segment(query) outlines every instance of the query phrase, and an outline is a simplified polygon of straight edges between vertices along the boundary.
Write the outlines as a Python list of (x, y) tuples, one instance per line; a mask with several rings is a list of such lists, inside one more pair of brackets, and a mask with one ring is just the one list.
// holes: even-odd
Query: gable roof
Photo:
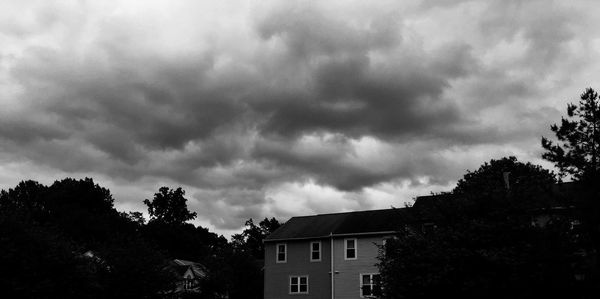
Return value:
[(177, 275), (181, 277), (189, 270), (191, 270), (195, 278), (202, 278), (207, 276), (205, 267), (201, 264), (196, 262), (179, 259), (174, 259), (171, 263), (171, 268)]
[(300, 239), (323, 238), (332, 236), (387, 233), (396, 231), (398, 226), (407, 223), (411, 218), (406, 208), (394, 208), (390, 209), (361, 211), (293, 217), (283, 225), (265, 238), (265, 242), (274, 241), (296, 239)]

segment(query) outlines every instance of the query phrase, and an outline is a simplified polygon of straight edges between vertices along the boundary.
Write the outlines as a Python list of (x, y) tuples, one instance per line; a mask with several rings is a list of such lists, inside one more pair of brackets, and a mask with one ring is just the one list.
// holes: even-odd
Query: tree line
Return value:
[(13, 188), (0, 191), (0, 291), (9, 298), (161, 298), (174, 289), (177, 278), (168, 269), (169, 260), (178, 259), (196, 261), (205, 266), (209, 276), (201, 282), (202, 294), (196, 294), (196, 298), (215, 298), (226, 295), (230, 298), (262, 298), (263, 276), (261, 271), (263, 254), (262, 239), (281, 224), (274, 218), (265, 219), (257, 225), (250, 219), (242, 233), (234, 235), (231, 242), (205, 228), (187, 223), (196, 217), (196, 213), (188, 211), (184, 189), (161, 187), (151, 200), (145, 200), (151, 218), (146, 220), (140, 212), (119, 212), (113, 207), (114, 200), (109, 190), (98, 185), (90, 178), (79, 180), (67, 178), (46, 186), (34, 181), (23, 181)]

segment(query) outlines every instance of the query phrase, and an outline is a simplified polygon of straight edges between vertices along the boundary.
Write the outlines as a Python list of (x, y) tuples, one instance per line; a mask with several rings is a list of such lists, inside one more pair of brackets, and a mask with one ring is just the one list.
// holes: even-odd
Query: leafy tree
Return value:
[(542, 146), (546, 151), (542, 157), (554, 163), (559, 168), (561, 175), (571, 175), (577, 180), (597, 180), (600, 169), (600, 103), (598, 99), (598, 93), (589, 87), (581, 96), (577, 105), (571, 103), (567, 105), (567, 119), (562, 118), (560, 127), (555, 124), (550, 127), (555, 134), (559, 142), (555, 143), (542, 136)]
[(456, 186), (452, 191), (453, 194), (465, 196), (475, 196), (480, 197), (499, 196), (506, 197), (507, 193), (511, 190), (518, 192), (538, 192), (543, 190), (536, 189), (553, 185), (556, 181), (555, 176), (552, 172), (538, 165), (531, 164), (530, 162), (525, 163), (519, 162), (515, 156), (509, 156), (497, 160), (493, 159), (489, 162), (486, 162), (474, 171), (467, 171), (463, 178), (459, 179)]
[(174, 190), (167, 187), (161, 187), (158, 193), (155, 193), (153, 201), (146, 199), (143, 202), (148, 206), (148, 210), (151, 217), (151, 221), (158, 221), (170, 224), (182, 224), (195, 218), (197, 214), (196, 212), (190, 212), (187, 208), (187, 200), (184, 196), (186, 192), (180, 187)]
[(498, 212), (499, 208), (510, 208), (514, 209), (537, 208), (551, 204), (546, 198), (540, 197), (540, 194), (549, 193), (551, 188), (557, 181), (554, 173), (537, 165), (520, 162), (514, 156), (510, 156), (484, 163), (475, 171), (467, 171), (463, 178), (458, 181), (456, 186), (452, 191), (453, 196), (461, 198), (462, 203), (456, 207), (464, 208), (468, 206), (470, 212), (480, 215), (490, 212)]
[[(170, 287), (171, 279), (164, 271), (165, 257), (143, 238), (139, 231), (140, 224), (120, 213), (113, 206), (113, 199), (109, 190), (99, 186), (90, 178), (78, 180), (68, 178), (55, 182), (48, 187), (33, 181), (22, 182), (13, 189), (0, 192), (0, 226), (7, 231), (0, 231), (0, 246), (0, 254), (17, 263), (10, 266), (0, 265), (1, 269), (10, 269), (14, 272), (10, 279), (0, 279), (11, 284), (3, 289), (3, 294), (16, 291), (19, 297), (59, 297), (68, 298), (79, 297), (83, 298), (94, 297), (134, 297), (149, 298), (156, 297), (160, 291)], [(93, 252), (97, 258), (91, 259), (84, 257), (83, 252)], [(22, 285), (36, 292), (32, 293), (22, 293)], [(18, 220), (6, 221), (5, 214)], [(39, 280), (38, 274), (45, 277)], [(49, 287), (54, 284), (56, 288)]]
[(598, 254), (600, 250), (600, 125), (600, 101), (597, 93), (592, 88), (588, 88), (581, 96), (578, 104), (568, 103), (567, 108), (567, 119), (562, 118), (560, 126), (553, 124), (551, 128), (558, 140), (556, 144), (542, 136), (542, 146), (546, 151), (542, 157), (554, 163), (562, 175), (570, 175), (578, 184), (581, 190), (574, 203), (577, 208), (582, 225), (581, 235), (589, 238), (590, 243), (583, 247), (588, 255), (592, 256), (591, 270), (585, 279), (590, 285), (600, 286), (600, 265), (598, 261)]
[(131, 211), (129, 212), (122, 212), (120, 213), (121, 217), (125, 218), (136, 224), (140, 226), (142, 226), (146, 224), (146, 220), (143, 215), (143, 213), (136, 211)]
[(81, 248), (55, 228), (40, 226), (24, 215), (15, 215), (0, 210), (0, 287), (5, 298), (103, 298), (104, 290), (90, 261), (79, 256), (76, 252), (82, 252)]
[(576, 298), (573, 267), (575, 247), (574, 234), (570, 229), (571, 221), (568, 217), (556, 218), (546, 226), (532, 226), (529, 211), (538, 207), (544, 207), (552, 198), (549, 191), (555, 180), (554, 174), (534, 164), (518, 162), (514, 156), (484, 163), (477, 171), (469, 172), (460, 180), (452, 193), (435, 198), (427, 204), (416, 202), (411, 209), (415, 214), (429, 216), (438, 226), (432, 230), (424, 230), (416, 225), (401, 228), (395, 239), (389, 240), (379, 256), (384, 298), (435, 298), (443, 296), (467, 298), (514, 298), (570, 296)]
[(543, 228), (527, 226), (513, 219), (502, 222), (494, 222), (473, 220), (441, 226), (432, 231), (425, 233), (417, 229), (404, 229), (398, 234), (396, 239), (389, 240), (380, 256), (380, 270), (385, 298), (539, 298), (578, 297), (574, 273), (571, 267), (573, 247), (568, 234), (568, 222), (556, 222)]
[(257, 226), (251, 218), (245, 222), (245, 228), (242, 233), (233, 235), (231, 243), (233, 250), (231, 254), (228, 258), (229, 269), (228, 278), (230, 285), (230, 298), (254, 298), (258, 299), (263, 298), (264, 274), (262, 270), (264, 255), (264, 248), (263, 239), (282, 225), (276, 218), (264, 218)]
[(272, 219), (264, 218), (258, 225), (254, 224), (253, 219), (246, 220), (244, 231), (240, 234), (236, 234), (232, 236), (232, 244), (236, 249), (246, 251), (256, 258), (262, 260), (264, 257), (264, 245), (263, 240), (271, 233), (281, 226), (281, 223), (273, 217)]

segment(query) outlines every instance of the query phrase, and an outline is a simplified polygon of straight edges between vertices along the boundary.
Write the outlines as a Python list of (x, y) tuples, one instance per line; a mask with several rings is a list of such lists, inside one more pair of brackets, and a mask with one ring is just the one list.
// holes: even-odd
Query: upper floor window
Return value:
[(276, 247), (276, 262), (279, 263), (285, 263), (287, 260), (287, 245), (284, 243), (280, 244), (277, 244)]
[(345, 239), (344, 247), (345, 249), (345, 259), (348, 260), (352, 260), (357, 258), (357, 239), (353, 238), (354, 239)]
[(361, 297), (374, 298), (380, 295), (381, 293), (380, 275), (376, 273), (372, 273), (368, 274), (361, 274), (360, 287), (360, 291)]
[(308, 276), (306, 275), (304, 276), (290, 276), (290, 294), (308, 294)]
[(310, 245), (310, 261), (321, 261), (321, 242), (319, 241), (315, 241), (317, 242), (311, 242)]

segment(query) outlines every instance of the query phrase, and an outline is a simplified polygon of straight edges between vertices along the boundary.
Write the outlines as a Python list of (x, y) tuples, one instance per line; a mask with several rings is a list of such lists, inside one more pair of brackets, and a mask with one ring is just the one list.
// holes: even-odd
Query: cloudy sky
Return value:
[(541, 158), (540, 136), (552, 136), (548, 126), (559, 121), (568, 101), (575, 101), (587, 86), (600, 88), (600, 4), (596, 1), (461, 1), (455, 0), (393, 1), (45, 1), (3, 0), (0, 4), (0, 189), (14, 187), (20, 180), (33, 179), (48, 184), (65, 177), (93, 177), (100, 185), (111, 188), (118, 210), (145, 210), (142, 200), (151, 197), (161, 185), (185, 188), (189, 207), (198, 213), (196, 223), (226, 235), (239, 230), (247, 218), (277, 217), (282, 220), (295, 215), (404, 206), (416, 196), (451, 189), (467, 169), (475, 169), (485, 161), (510, 155), (549, 167)]

